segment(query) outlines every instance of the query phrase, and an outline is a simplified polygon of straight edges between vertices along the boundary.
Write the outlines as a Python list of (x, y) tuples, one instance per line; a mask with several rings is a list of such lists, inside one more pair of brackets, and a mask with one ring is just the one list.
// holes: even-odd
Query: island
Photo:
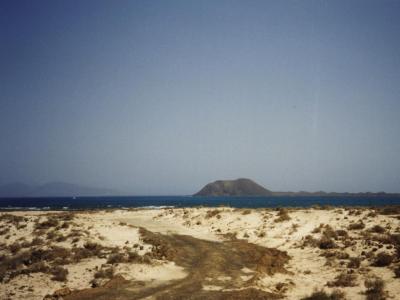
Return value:
[(271, 191), (258, 184), (252, 180), (245, 178), (240, 178), (235, 180), (218, 180), (214, 182), (209, 183), (205, 186), (198, 192), (193, 196), (272, 196), (273, 194)]
[(209, 197), (228, 196), (262, 196), (264, 197), (269, 196), (280, 197), (278, 196), (287, 197), (392, 197), (396, 198), (400, 197), (400, 193), (387, 193), (383, 191), (377, 192), (360, 192), (356, 193), (344, 192), (332, 192), (318, 191), (314, 192), (302, 191), (295, 192), (287, 191), (274, 191), (267, 189), (249, 178), (240, 178), (233, 180), (218, 180), (207, 184), (199, 191), (192, 196), (205, 196)]

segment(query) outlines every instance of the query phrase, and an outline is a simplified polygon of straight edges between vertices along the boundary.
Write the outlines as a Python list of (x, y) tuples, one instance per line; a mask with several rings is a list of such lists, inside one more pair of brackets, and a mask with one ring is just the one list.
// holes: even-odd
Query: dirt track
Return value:
[[(284, 252), (274, 249), (265, 248), (242, 240), (235, 240), (220, 242), (206, 241), (183, 235), (164, 235), (141, 229), (141, 233), (145, 242), (153, 245), (157, 256), (166, 258), (185, 268), (188, 274), (184, 279), (171, 281), (167, 284), (158, 284), (141, 282), (127, 281), (118, 276), (102, 287), (82, 290), (69, 295), (65, 300), (104, 299), (140, 299), (144, 298), (151, 299), (273, 299), (279, 298), (279, 295), (265, 292), (251, 287), (254, 282), (260, 274), (267, 274), (271, 275), (277, 272), (286, 272), (284, 265), (289, 259), (288, 255)], [(250, 275), (244, 272), (243, 268), (253, 269), (253, 277), (245, 282), (241, 276)], [(220, 290), (204, 290), (203, 287), (208, 285), (217, 286)], [(234, 291), (222, 291), (225, 289), (241, 289)]]

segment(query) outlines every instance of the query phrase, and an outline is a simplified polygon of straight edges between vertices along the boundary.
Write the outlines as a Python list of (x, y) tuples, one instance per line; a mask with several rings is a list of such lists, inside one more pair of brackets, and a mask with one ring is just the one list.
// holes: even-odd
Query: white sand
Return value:
[[(322, 224), (329, 224), (334, 230), (345, 229), (356, 244), (340, 251), (345, 252), (352, 256), (361, 256), (361, 251), (369, 251), (360, 235), (360, 230), (349, 231), (346, 226), (361, 219), (366, 225), (364, 231), (376, 224), (383, 226), (391, 233), (400, 232), (400, 221), (395, 217), (379, 215), (372, 217), (366, 217), (372, 211), (364, 208), (360, 215), (349, 215), (349, 210), (339, 209), (322, 210), (316, 209), (301, 209), (289, 211), (290, 220), (276, 223), (277, 211), (264, 209), (252, 210), (243, 214), (244, 210), (228, 208), (218, 208), (220, 217), (214, 216), (207, 219), (207, 212), (216, 208), (191, 208), (189, 209), (132, 210), (101, 211), (94, 213), (78, 213), (73, 221), (77, 225), (73, 226), (86, 233), (77, 245), (81, 246), (88, 241), (93, 241), (105, 246), (120, 247), (137, 245), (138, 252), (142, 255), (152, 248), (142, 242), (137, 227), (144, 227), (148, 230), (165, 234), (174, 233), (192, 236), (201, 239), (217, 241), (225, 239), (223, 234), (231, 233), (242, 239), (246, 239), (250, 242), (267, 247), (277, 248), (288, 253), (291, 258), (286, 267), (289, 273), (270, 276), (264, 275), (254, 283), (254, 287), (273, 292), (278, 292), (277, 285), (283, 286), (285, 299), (299, 299), (310, 294), (316, 289), (333, 290), (325, 285), (348, 267), (337, 259), (327, 266), (327, 259), (319, 254), (326, 252), (316, 247), (300, 247), (305, 236), (310, 235), (318, 239), (321, 233), (313, 233), (314, 229)], [(50, 275), (39, 273), (28, 275), (20, 275), (8, 282), (0, 284), (0, 299), (41, 299), (45, 295), (65, 286), (71, 289), (80, 289), (89, 287), (96, 267), (100, 268), (107, 260), (90, 258), (73, 265), (67, 265), (69, 273), (67, 282), (63, 283), (52, 281)], [(129, 280), (151, 281), (156, 284), (182, 278), (187, 274), (183, 268), (171, 262), (159, 262), (154, 264), (122, 263), (115, 270)], [(369, 261), (363, 260), (360, 269), (356, 269), (357, 285), (353, 287), (339, 287), (346, 295), (347, 299), (365, 299), (363, 281), (372, 274), (384, 279), (386, 284), (385, 289), (394, 300), (400, 293), (400, 279), (394, 278), (393, 267), (372, 267)], [(12, 228), (9, 233), (10, 237), (0, 236), (0, 242), (8, 246), (24, 236), (29, 242), (32, 238), (33, 223), (37, 217), (45, 221), (44, 213), (36, 212), (13, 212), (13, 214), (29, 217), (26, 228), (18, 229)], [(211, 282), (204, 289), (217, 290), (221, 288)], [(384, 246), (376, 252), (393, 253), (394, 249), (388, 249)], [(55, 244), (65, 247), (71, 247), (69, 240)], [(68, 234), (71, 228), (61, 230), (63, 234)], [(1, 250), (0, 254), (10, 255), (6, 250)], [(247, 270), (250, 279), (253, 270)]]

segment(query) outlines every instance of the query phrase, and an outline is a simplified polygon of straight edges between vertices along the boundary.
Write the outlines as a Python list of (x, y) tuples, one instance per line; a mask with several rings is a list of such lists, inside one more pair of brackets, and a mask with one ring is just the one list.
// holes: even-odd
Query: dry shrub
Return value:
[(400, 278), (400, 265), (399, 265), (395, 267), (394, 270), (395, 276), (396, 278)]
[(347, 265), (348, 268), (356, 269), (360, 267), (361, 263), (361, 259), (358, 257), (351, 257), (349, 260), (348, 264)]
[(30, 273), (34, 273), (39, 272), (47, 273), (49, 271), (49, 267), (43, 262), (39, 262), (32, 264), (30, 267)]
[(320, 208), (323, 210), (331, 210), (335, 209), (335, 207), (331, 205), (326, 205), (328, 204), (324, 205)]
[(337, 233), (333, 229), (330, 225), (325, 225), (323, 233), (323, 236), (327, 238), (328, 239), (337, 239), (338, 237)]
[(339, 259), (349, 259), (349, 254), (345, 252), (336, 252), (335, 255), (336, 258)]
[(20, 222), (28, 221), (27, 220), (27, 219), (21, 216), (17, 216), (9, 214), (1, 214), (0, 217), (0, 221), (3, 222), (14, 225), (14, 226), (18, 227)]
[(360, 221), (356, 223), (349, 224), (348, 229), (351, 230), (360, 230), (365, 228), (365, 224), (361, 221)]
[(112, 278), (114, 274), (115, 270), (114, 267), (107, 267), (109, 268), (102, 269), (98, 271), (94, 274), (94, 278)]
[(383, 233), (387, 230), (385, 228), (379, 225), (376, 225), (371, 228), (370, 229), (371, 232), (378, 233)]
[(63, 222), (63, 224), (59, 227), (62, 229), (66, 229), (70, 227), (70, 223), (68, 222)]
[(355, 281), (356, 281), (357, 276), (353, 274), (342, 273), (337, 276), (334, 280), (327, 283), (327, 286), (332, 287), (351, 287), (356, 285)]
[(362, 211), (357, 209), (352, 209), (349, 211), (349, 215), (351, 215), (358, 216), (362, 214)]
[(19, 229), (17, 230), (22, 229), (27, 227), (27, 224), (22, 224), (18, 223), (16, 226), (16, 228)]
[[(237, 234), (239, 233), (235, 232), (228, 232), (220, 235), (226, 240), (228, 240), (232, 241), (237, 240)], [(261, 237), (263, 237), (263, 233), (260, 233)], [(265, 232), (264, 235), (265, 237)], [(219, 231), (220, 233), (220, 230)]]
[(67, 240), (68, 238), (72, 238), (72, 242), (76, 242), (79, 241), (81, 236), (83, 236), (83, 234), (79, 231), (74, 229), (66, 236)]
[(370, 236), (366, 235), (363, 237), (367, 240), (368, 238), (368, 242), (375, 241), (379, 243), (386, 244), (392, 244), (393, 242), (393, 240), (391, 236), (387, 234), (378, 234)]
[(316, 291), (312, 294), (309, 296), (300, 299), (303, 300), (340, 300), (345, 299), (344, 294), (343, 292), (339, 290), (335, 290), (330, 294), (322, 290), (318, 291)]
[(52, 280), (59, 281), (65, 281), (67, 280), (68, 270), (62, 267), (58, 266), (54, 267), (53, 267), (51, 272), (53, 275)]
[(31, 241), (31, 246), (39, 246), (44, 244), (44, 240), (40, 238), (36, 237)]
[(55, 239), (56, 242), (62, 242), (67, 240), (67, 237), (61, 234), (58, 234)]
[(349, 224), (349, 226), (347, 228), (350, 230), (360, 230), (365, 228), (365, 224), (361, 221), (357, 221), (359, 222)]
[(0, 236), (4, 235), (8, 233), (9, 233), (10, 229), (11, 228), (6, 227), (8, 228), (1, 229), (0, 232)]
[(387, 206), (378, 210), (379, 214), (386, 215), (395, 215), (400, 214), (400, 206)]
[(251, 210), (249, 209), (247, 209), (243, 211), (242, 214), (242, 215), (246, 215), (251, 214)]
[(56, 236), (57, 238), (57, 233), (54, 231), (49, 231), (46, 236), (47, 239), (50, 240), (55, 240)]
[(280, 208), (277, 215), (279, 217), (275, 219), (275, 222), (282, 222), (291, 220), (291, 218), (288, 213), (288, 210), (284, 208)]
[(107, 260), (108, 265), (109, 264), (113, 264), (126, 262), (126, 259), (124, 255), (120, 253), (113, 253), (115, 254), (110, 254)]
[(46, 264), (42, 262), (37, 262), (39, 263), (34, 263), (22, 269), (15, 270), (7, 270), (6, 267), (2, 266), (0, 268), (0, 282), (3, 281), (7, 272), (8, 271), (8, 278), (11, 279), (19, 275), (23, 274), (28, 275), (32, 273), (42, 272), (43, 273), (49, 273), (49, 268)]
[(144, 243), (151, 244), (152, 246), (151, 257), (156, 259), (160, 259), (173, 260), (176, 254), (176, 249), (158, 235), (151, 232), (143, 228), (139, 228), (139, 232)]
[(318, 241), (318, 245), (320, 249), (332, 249), (337, 247), (336, 243), (331, 239), (324, 236)]
[(305, 246), (313, 247), (317, 247), (318, 245), (318, 240), (316, 239), (311, 235), (308, 235), (304, 237), (303, 240), (302, 246), (307, 247)]
[(384, 282), (382, 279), (378, 278), (369, 278), (365, 280), (364, 284), (367, 289), (365, 293), (366, 293), (366, 299), (369, 300), (381, 300), (385, 299), (384, 286)]
[(91, 251), (91, 252), (95, 252), (96, 253), (100, 251), (104, 248), (103, 246), (95, 242), (89, 242), (91, 241), (84, 243), (84, 248)]
[(6, 271), (9, 270), (15, 270), (26, 263), (30, 258), (28, 252), (21, 252), (16, 255), (11, 257), (7, 257), (2, 261), (1, 266), (0, 268)]
[(141, 262), (142, 260), (142, 258), (137, 252), (133, 251), (128, 251), (127, 256), (128, 256), (127, 259), (128, 262)]
[(211, 210), (207, 211), (205, 218), (207, 219), (217, 216), (220, 212), (219, 210), (215, 209), (216, 210)]
[(266, 236), (266, 233), (264, 231), (260, 231), (257, 236), (260, 238), (262, 238)]
[(6, 265), (7, 269), (16, 269), (23, 264), (29, 266), (29, 265), (40, 261), (45, 262), (61, 265), (68, 264), (74, 261), (76, 262), (81, 260), (81, 259), (99, 255), (102, 252), (97, 248), (91, 250), (84, 248), (78, 248), (68, 249), (61, 247), (53, 246), (46, 249), (30, 249), (26, 251), (20, 253), (10, 258), (5, 262), (2, 262), (2, 265)]
[(14, 242), (14, 243), (10, 245), (8, 249), (9, 249), (9, 251), (13, 254), (17, 254), (15, 253), (19, 252), (22, 247), (20, 243), (16, 242)]
[(72, 257), (72, 255), (71, 250), (63, 247), (53, 246), (46, 250), (41, 250), (33, 251), (33, 252), (32, 256), (37, 254), (37, 259), (41, 258), (40, 259), (45, 261), (54, 262), (58, 264), (59, 265), (63, 265), (71, 263)]
[(276, 290), (282, 293), (285, 293), (283, 292), (287, 291), (288, 287), (288, 284), (286, 283), (280, 282), (275, 285)]
[(75, 213), (70, 211), (69, 212), (65, 212), (54, 215), (54, 217), (55, 217), (62, 221), (72, 221), (75, 217)]
[(392, 262), (394, 258), (393, 256), (383, 252), (379, 252), (375, 258), (373, 265), (379, 267), (389, 266)]
[(337, 257), (337, 254), (338, 256), (340, 252), (333, 251), (327, 250), (329, 251), (325, 251), (319, 255), (325, 257), (327, 258), (330, 257)]
[(59, 225), (59, 221), (56, 217), (52, 216), (48, 216), (46, 221), (41, 222), (37, 222), (35, 225), (35, 230), (45, 229), (54, 228), (58, 226)]
[(308, 235), (303, 239), (303, 243), (302, 246), (318, 247), (318, 248), (326, 250), (328, 249), (332, 249), (337, 247), (336, 243), (331, 239), (326, 237), (327, 236), (323, 236), (319, 239), (316, 239), (310, 235)]
[(396, 247), (400, 247), (400, 234), (391, 234), (389, 235), (390, 239), (390, 242)]
[(77, 262), (83, 259), (96, 256), (96, 257), (103, 258), (104, 258), (105, 254), (103, 251), (105, 250), (109, 250), (109, 248), (104, 247), (100, 245), (99, 245), (94, 248), (84, 248), (86, 247), (80, 248), (74, 248), (72, 249), (73, 255), (73, 260)]
[(21, 243), (20, 244), (21, 248), (27, 248), (31, 246), (31, 242), (29, 242), (24, 238), (19, 239), (21, 240)]
[(338, 229), (340, 230), (336, 230), (336, 235), (338, 236), (347, 238), (348, 236), (348, 234), (346, 230)]
[(295, 223), (293, 223), (291, 229), (291, 233), (297, 232), (297, 231), (300, 226), (299, 224)]
[(312, 233), (320, 233), (321, 232), (323, 227), (324, 227), (324, 224), (320, 224), (320, 226), (313, 229)]

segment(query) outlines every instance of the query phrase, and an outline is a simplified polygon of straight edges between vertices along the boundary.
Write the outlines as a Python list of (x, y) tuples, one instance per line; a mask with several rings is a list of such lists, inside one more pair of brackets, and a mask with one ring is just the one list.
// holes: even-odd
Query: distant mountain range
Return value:
[[(358, 196), (367, 197), (383, 196), (388, 197), (400, 197), (400, 193), (388, 193), (382, 192), (374, 193), (370, 192), (356, 193), (348, 193), (326, 192), (323, 191), (313, 192), (302, 191), (298, 192), (282, 192), (272, 191), (264, 187), (250, 179), (244, 178), (240, 178), (235, 180), (218, 180), (207, 184), (198, 192), (192, 196), (279, 196), (302, 197), (324, 196), (339, 197), (343, 196), (350, 197)], [(85, 186), (62, 182), (51, 182), (40, 185), (34, 186), (21, 183), (13, 183), (0, 186), (0, 198), (11, 197), (63, 197), (86, 196), (115, 196), (123, 194), (111, 189)]]
[(245, 178), (241, 178), (234, 180), (218, 180), (207, 184), (198, 192), (192, 196), (291, 196), (295, 197), (300, 196), (328, 196), (337, 197), (346, 196), (346, 197), (361, 196), (366, 197), (371, 196), (400, 197), (400, 193), (388, 193), (382, 192), (374, 193), (370, 192), (360, 193), (344, 193), (317, 191), (319, 192), (308, 192), (304, 191), (296, 192), (277, 192), (269, 190), (258, 184), (252, 180)]
[(62, 182), (52, 182), (41, 185), (35, 186), (28, 185), (23, 183), (13, 183), (1, 186), (0, 187), (0, 197), (63, 197), (86, 196), (106, 196), (115, 195), (118, 193), (110, 189), (102, 188), (96, 188), (78, 185)]

